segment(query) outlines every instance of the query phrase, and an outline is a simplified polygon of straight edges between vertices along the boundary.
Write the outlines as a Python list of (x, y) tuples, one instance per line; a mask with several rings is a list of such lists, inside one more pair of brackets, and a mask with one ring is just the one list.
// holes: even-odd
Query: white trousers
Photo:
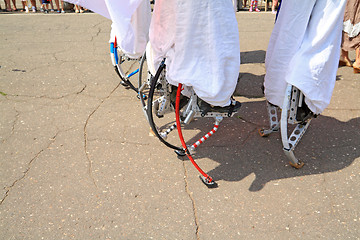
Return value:
[(304, 93), (308, 107), (316, 114), (319, 114), (329, 105), (335, 83), (339, 60), (343, 18), (346, 0), (308, 0), (304, 1), (294, 0), (283, 0), (278, 18), (271, 35), (265, 61), (266, 71), (264, 86), (265, 86), (265, 97), (271, 103), (278, 106), (282, 106), (285, 94), (286, 85), (289, 83), (297, 87)]
[(233, 7), (231, 0), (220, 0), (216, 1), (212, 0), (191, 1), (187, 0), (156, 0), (152, 20), (150, 27), (150, 42), (154, 52), (154, 57), (155, 67), (162, 58), (166, 58), (167, 72), (167, 79), (171, 84), (176, 85), (180, 83), (193, 88), (195, 92), (200, 98), (209, 103), (216, 106), (225, 106), (230, 104), (230, 98), (235, 90), (238, 78), (240, 65), (240, 48), (238, 27)]

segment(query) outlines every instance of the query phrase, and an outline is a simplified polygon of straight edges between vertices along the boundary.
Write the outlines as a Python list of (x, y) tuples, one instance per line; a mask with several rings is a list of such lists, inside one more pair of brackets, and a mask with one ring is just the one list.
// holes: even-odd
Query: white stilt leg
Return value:
[(259, 129), (259, 132), (260, 136), (265, 137), (269, 136), (272, 132), (277, 132), (279, 129), (280, 125), (279, 123), (277, 109), (278, 107), (268, 102), (267, 103), (267, 107), (269, 119), (270, 127), (269, 129), (264, 129), (266, 128)]
[[(303, 101), (303, 94), (295, 87), (289, 84), (288, 84), (282, 108), (281, 121), (280, 125), (282, 142), (283, 144), (283, 149), (285, 154), (289, 159), (292, 166), (296, 168), (300, 168), (305, 164), (298, 160), (295, 156), (293, 152), (296, 146), (297, 145), (307, 129), (310, 123), (312, 118), (310, 118), (304, 121), (298, 122), (296, 118), (296, 114), (298, 109), (301, 105)], [(297, 124), (297, 125), (288, 139), (288, 131), (288, 123), (293, 124)]]

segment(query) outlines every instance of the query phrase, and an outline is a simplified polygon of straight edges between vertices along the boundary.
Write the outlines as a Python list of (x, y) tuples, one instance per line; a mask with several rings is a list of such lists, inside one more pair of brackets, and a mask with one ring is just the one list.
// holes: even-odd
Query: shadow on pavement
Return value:
[(241, 52), (240, 55), (241, 60), (241, 64), (258, 63), (265, 63), (265, 59), (266, 51), (262, 50), (254, 50), (256, 51)]
[(234, 93), (234, 96), (241, 96), (249, 98), (259, 98), (264, 97), (264, 95), (262, 89), (263, 84), (265, 75), (257, 75), (249, 73), (240, 73), (238, 78), (238, 82)]
[(254, 72), (264, 72), (264, 68), (265, 56), (266, 52), (262, 50), (257, 50), (255, 51), (241, 52), (240, 57), (241, 55), (241, 64), (240, 68), (241, 72), (239, 72), (238, 82), (235, 91), (234, 96), (242, 96), (250, 98), (256, 98), (263, 97), (263, 93), (261, 89), (263, 85), (264, 79), (265, 74), (259, 75), (254, 74)]
[[(292, 168), (282, 150), (282, 146), (280, 133), (274, 133), (268, 137), (262, 138), (258, 133), (258, 129), (268, 125), (267, 120), (266, 105), (264, 101), (256, 102), (244, 103), (240, 112), (241, 116), (225, 119), (221, 124), (217, 133), (198, 148), (194, 158), (201, 167), (201, 158), (207, 158), (217, 162), (219, 165), (207, 173), (216, 181), (222, 180), (227, 181), (240, 181), (251, 174), (255, 174), (256, 177), (249, 189), (251, 191), (260, 191), (268, 182), (281, 179), (333, 172), (343, 169), (351, 165), (354, 160), (360, 156), (360, 148), (358, 147), (360, 140), (360, 134), (357, 127), (360, 126), (360, 118), (356, 118), (346, 122), (341, 122), (334, 118), (324, 116), (320, 116), (312, 121), (309, 128), (295, 149), (295, 156), (299, 159), (305, 162), (305, 166), (301, 169)], [(201, 129), (201, 133), (186, 142), (192, 144), (212, 128), (212, 119), (201, 119), (189, 127)], [(184, 161), (188, 160), (185, 156)]]

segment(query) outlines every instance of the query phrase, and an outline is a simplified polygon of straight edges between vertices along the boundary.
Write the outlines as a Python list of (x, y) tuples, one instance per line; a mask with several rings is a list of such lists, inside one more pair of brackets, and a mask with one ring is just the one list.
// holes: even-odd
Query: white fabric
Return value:
[(343, 24), (343, 31), (347, 33), (350, 38), (357, 37), (355, 36), (359, 35), (360, 31), (360, 22), (354, 25), (351, 23), (350, 19), (346, 21)]
[(150, 2), (147, 0), (105, 0), (109, 12), (113, 23), (112, 27), (115, 31), (118, 46), (122, 49), (124, 53), (133, 58), (137, 58), (141, 56), (145, 51), (146, 45), (148, 41), (148, 35), (149, 27), (151, 19), (151, 13)]
[(113, 22), (111, 26), (110, 36), (109, 43), (114, 43), (116, 40), (115, 28)]
[[(232, 0), (235, 13), (236, 11), (237, 13), (238, 7), (238, 0)], [(243, 0), (239, 0), (241, 1)]]
[(154, 77), (156, 72), (157, 68), (156, 70), (154, 63), (155, 63), (155, 55), (154, 57), (155, 52), (152, 47), (150, 43), (149, 42), (146, 48), (146, 56), (148, 68), (148, 70)]
[[(150, 25), (149, 38), (151, 44), (151, 48), (154, 52), (153, 57), (155, 69), (156, 69), (163, 58), (168, 57), (167, 53), (173, 48), (175, 43), (176, 17), (175, 15), (176, 13), (175, 9), (177, 0), (158, 0), (155, 4), (153, 12), (152, 20)], [(154, 75), (155, 75), (155, 72), (150, 72)], [(149, 65), (150, 64), (148, 60)]]
[(308, 107), (316, 114), (319, 114), (329, 105), (336, 79), (340, 49), (344, 12), (346, 0), (309, 0), (305, 1), (293, 0), (283, 0), (279, 15), (270, 39), (265, 61), (266, 71), (264, 86), (265, 86), (265, 96), (269, 102), (278, 106), (282, 106), (285, 94), (285, 90), (287, 83), (294, 85), (304, 93)]
[(150, 2), (146, 0), (77, 0), (67, 0), (67, 2), (80, 5), (106, 17), (113, 21), (112, 28), (117, 38), (118, 47), (122, 49), (124, 53), (133, 58), (140, 57), (145, 51), (146, 45), (148, 41), (148, 32), (151, 19), (151, 11)]
[(192, 86), (199, 97), (211, 104), (218, 106), (225, 106), (230, 104), (230, 98), (236, 88), (240, 64), (240, 49), (237, 23), (231, 0), (220, 0), (216, 1), (210, 0), (195, 1), (183, 0), (156, 0), (154, 12), (150, 28), (150, 33), (148, 34), (151, 16), (149, 0), (69, 0), (69, 2), (81, 5), (107, 17), (113, 21), (112, 27), (117, 38), (118, 46), (131, 57), (139, 57), (144, 52), (148, 35), (154, 52), (153, 56), (156, 68), (163, 58), (167, 58), (167, 77), (169, 82), (174, 85), (181, 83), (187, 86)]
[(179, 0), (156, 0), (152, 23), (150, 29), (150, 41), (154, 52), (155, 67), (162, 58), (166, 57), (167, 73), (168, 82), (174, 85), (181, 83), (187, 86), (192, 86), (195, 92), (200, 98), (209, 103), (216, 106), (225, 106), (230, 104), (230, 99), (235, 89), (238, 79), (240, 64), (240, 49), (238, 28), (233, 7), (231, 0), (203, 0), (199, 1)]

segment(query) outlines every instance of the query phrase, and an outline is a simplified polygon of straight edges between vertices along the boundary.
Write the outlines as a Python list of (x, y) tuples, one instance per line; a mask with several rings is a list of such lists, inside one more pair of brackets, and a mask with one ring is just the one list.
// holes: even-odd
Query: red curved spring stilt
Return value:
[(208, 186), (208, 187), (214, 185), (215, 183), (212, 178), (203, 171), (197, 164), (192, 157), (187, 147), (182, 134), (180, 120), (179, 108), (180, 104), (180, 97), (182, 88), (182, 84), (179, 84), (178, 87), (176, 97), (175, 113), (176, 115), (176, 123), (180, 140), (184, 149), (186, 154), (190, 160), (197, 170), (201, 173), (203, 178), (200, 179)]

